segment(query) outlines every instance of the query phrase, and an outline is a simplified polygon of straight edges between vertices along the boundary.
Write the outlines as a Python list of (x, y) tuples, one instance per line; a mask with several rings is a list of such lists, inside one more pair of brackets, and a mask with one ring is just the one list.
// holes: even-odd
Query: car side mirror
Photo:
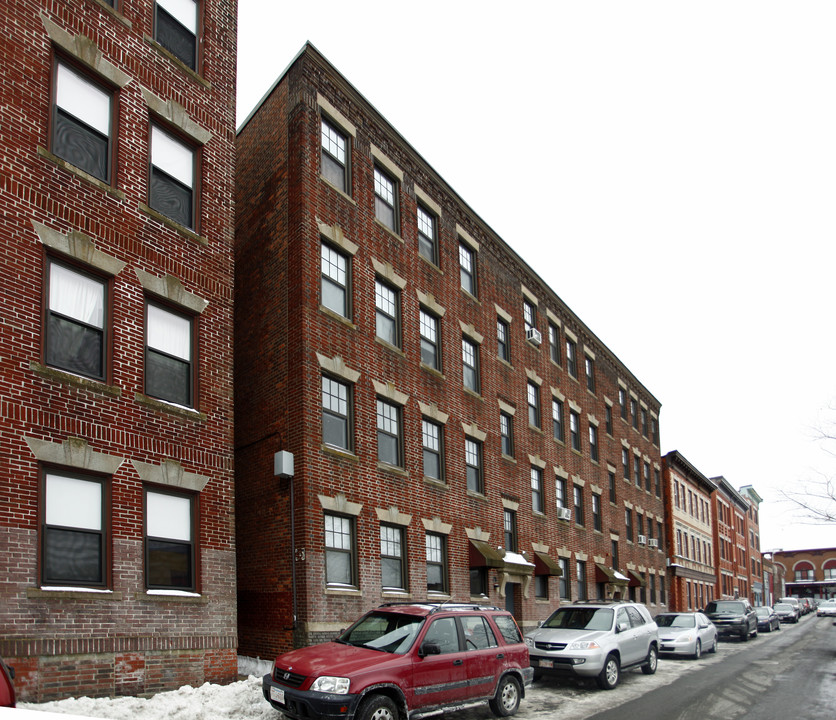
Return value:
[(540, 620), (542, 621), (539, 621), (537, 626), (538, 628), (543, 626), (545, 621), (544, 620)]
[(618, 623), (616, 628), (616, 632), (620, 633), (625, 631), (629, 629), (630, 627), (630, 623), (626, 621), (623, 621)]
[(434, 655), (441, 654), (441, 649), (438, 643), (430, 641), (425, 641), (421, 646), (419, 650), (419, 656), (424, 657), (430, 655)]

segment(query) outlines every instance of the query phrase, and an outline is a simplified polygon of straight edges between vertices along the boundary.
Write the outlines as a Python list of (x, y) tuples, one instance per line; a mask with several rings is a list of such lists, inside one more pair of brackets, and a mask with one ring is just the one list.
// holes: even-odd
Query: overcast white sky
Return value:
[(787, 1), (509, 2), (451, 0), (402, 3), (372, 0), (297, 2), (239, 1), (238, 117), (241, 122), (309, 39), (496, 232), (532, 266), (663, 404), (660, 421), (662, 453), (677, 449), (708, 477), (723, 475), (736, 487), (752, 484), (762, 496), (762, 548), (836, 547), (836, 528), (798, 524), (789, 507), (779, 503), (775, 488), (797, 485), (821, 472), (836, 476), (836, 461), (814, 441), (812, 428), (836, 417), (827, 407), (836, 402), (834, 282), (836, 271), (836, 2)]

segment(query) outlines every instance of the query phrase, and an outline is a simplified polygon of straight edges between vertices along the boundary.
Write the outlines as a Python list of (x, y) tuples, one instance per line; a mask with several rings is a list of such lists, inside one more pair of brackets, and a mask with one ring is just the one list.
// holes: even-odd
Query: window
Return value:
[(613, 435), (613, 411), (611, 405), (607, 404), (605, 407), (605, 425), (606, 433), (611, 436)]
[(544, 511), (542, 476), (542, 470), (537, 467), (531, 467), (530, 472), (532, 499), (532, 507), (534, 512), (543, 513)]
[(535, 583), (534, 581), (535, 599), (547, 600), (549, 596), (548, 589), (548, 575), (538, 574), (534, 576)]
[(637, 487), (641, 488), (642, 481), (641, 480), (641, 461), (639, 456), (634, 456), (633, 461), (633, 471), (635, 483)]
[(173, 589), (187, 591), (195, 591), (196, 581), (195, 534), (193, 528), (195, 514), (194, 497), (187, 495), (145, 490), (145, 548), (146, 584), (149, 589)]
[(637, 534), (640, 536), (645, 535), (644, 526), (644, 517), (641, 513), (637, 512), (636, 514), (637, 528)]
[(594, 530), (601, 532), (602, 530), (601, 501), (600, 495), (593, 493), (591, 496), (591, 503), (593, 519), (593, 524)]
[(634, 537), (633, 534), (633, 516), (632, 509), (626, 507), (625, 512), (625, 520), (626, 538), (629, 542), (633, 542)]
[(349, 258), (330, 245), (321, 242), (321, 302), (323, 306), (343, 317), (348, 318), (350, 310), (349, 277)]
[(537, 328), (537, 306), (528, 300), (523, 300), (524, 330), (525, 330), (526, 338), (530, 336), (530, 331)]
[(49, 585), (91, 586), (102, 587), (106, 585), (107, 539), (105, 514), (107, 486), (102, 479), (46, 471), (44, 481), (44, 515), (42, 531), (42, 584)]
[(564, 411), (563, 402), (553, 397), (552, 404), (553, 433), (555, 439), (561, 442), (565, 442), (564, 417)]
[(193, 327), (193, 318), (180, 314), (148, 301), (146, 310), (145, 391), (147, 395), (169, 402), (188, 407), (194, 406)]
[(439, 319), (421, 308), (420, 313), (421, 362), (428, 367), (440, 371), (441, 369), (441, 361), (439, 323)]
[(89, 76), (81, 74), (63, 62), (58, 62), (56, 66), (55, 91), (52, 125), (52, 149), (53, 153), (92, 176), (106, 183), (110, 182), (113, 152), (112, 141), (113, 96), (91, 80)]
[(394, 347), (400, 347), (400, 293), (388, 285), (377, 279), (375, 283), (376, 323), (376, 333), (378, 337)]
[(568, 508), (567, 493), (567, 483), (566, 479), (557, 476), (556, 481), (556, 503), (558, 508)]
[(460, 242), (459, 247), (460, 275), (461, 287), (470, 294), (475, 297), (477, 295), (476, 278), (475, 252), (468, 246)]
[(378, 460), (389, 465), (398, 466), (403, 466), (403, 456), (401, 428), (401, 407), (377, 398), (377, 426)]
[(423, 418), (422, 423), (423, 451), (423, 470), (424, 476), (438, 480), (442, 482), (444, 478), (443, 457), (443, 429), (441, 425)]
[(325, 514), (325, 537), (326, 583), (331, 584), (350, 586), (356, 586), (354, 534), (353, 519), (346, 517), (329, 514)]
[(487, 595), (488, 589), (487, 567), (469, 567), (470, 581), (470, 592), (471, 596)]
[(645, 485), (645, 490), (650, 493), (651, 490), (651, 478), (650, 467), (649, 463), (645, 462), (643, 466), (643, 470)]
[(620, 387), (618, 392), (620, 408), (620, 414), (622, 419), (626, 420), (628, 419), (627, 408), (626, 390)]
[(576, 524), (581, 526), (585, 525), (583, 498), (583, 490), (581, 486), (573, 483), (574, 520)]
[(508, 509), (504, 509), (503, 516), (504, 536), (505, 550), (509, 552), (517, 552), (517, 538), (516, 513), (512, 510)]
[(196, 0), (156, 0), (155, 37), (156, 41), (180, 60), (190, 69), (195, 70), (197, 65), (197, 52), (198, 8)]
[(527, 384), (528, 421), (530, 426), (537, 428), (541, 428), (540, 409), (540, 388), (534, 383), (530, 381)]
[(347, 137), (334, 125), (323, 117), (321, 123), (321, 174), (333, 185), (346, 194), (350, 194), (349, 171), (349, 142)]
[(640, 409), (640, 414), (641, 432), (644, 437), (647, 437), (648, 433), (648, 420), (647, 411), (644, 407)]
[(576, 343), (567, 337), (566, 342), (566, 356), (567, 370), (572, 377), (577, 379), (578, 373), (576, 352)]
[(658, 546), (659, 551), (664, 551), (663, 542), (664, 544), (664, 537), (662, 533), (662, 523), (659, 521), (657, 521), (657, 534), (656, 536), (658, 540), (659, 548)]
[(381, 524), (380, 530), (381, 576), (383, 590), (406, 590), (406, 574), (404, 532), (403, 527), (384, 524)]
[(465, 444), (466, 477), (467, 483), (467, 489), (474, 492), (480, 493), (484, 492), (483, 484), (481, 443), (466, 437)]
[(638, 429), (638, 411), (637, 400), (634, 398), (630, 398), (630, 411), (632, 420), (632, 424), (633, 428)]
[(374, 170), (375, 214), (377, 220), (394, 232), (398, 233), (398, 217), (397, 184), (389, 175), (382, 171), (379, 167), (375, 166)]
[(507, 322), (506, 322), (501, 318), (497, 318), (497, 354), (500, 359), (510, 363), (509, 327)]
[(47, 283), (48, 293), (46, 327), (46, 363), (51, 366), (103, 381), (107, 375), (106, 360), (108, 340), (106, 331), (107, 285), (104, 281), (48, 258), (47, 263)]
[(561, 571), (561, 573), (558, 579), (558, 594), (561, 599), (567, 599), (570, 597), (569, 590), (570, 587), (569, 578), (568, 559), (561, 557), (557, 561)]
[(327, 376), (322, 376), (322, 440), (324, 444), (350, 451), (352, 447), (352, 441), (350, 408), (351, 392), (348, 384)]
[(573, 450), (580, 452), (581, 448), (580, 435), (580, 414), (573, 410), (570, 410), (569, 417), (569, 421), (570, 445)]
[(187, 228), (195, 228), (195, 179), (196, 153), (194, 149), (156, 125), (151, 124), (151, 155), (149, 205), (153, 209)]
[(599, 459), (598, 440), (598, 427), (590, 423), (589, 430), (590, 458), (597, 463)]
[(595, 383), (594, 360), (590, 356), (586, 355), (585, 358), (585, 371), (587, 383), (587, 389), (594, 394), (596, 389)]
[(560, 366), (562, 360), (560, 348), (559, 328), (554, 323), (549, 323), (548, 328), (548, 332), (550, 355), (551, 360)]
[(513, 417), (509, 414), (504, 412), (500, 412), (500, 426), (501, 448), (502, 454), (510, 457), (514, 457), (513, 424)]
[(617, 503), (616, 484), (616, 477), (614, 472), (610, 471), (608, 473), (609, 499), (611, 503)]
[(622, 448), (622, 459), (623, 471), (624, 479), (629, 481), (631, 480), (629, 451), (625, 448)]
[(425, 209), (419, 204), (417, 208), (418, 250), (420, 255), (435, 265), (439, 265), (438, 254), (437, 225), (435, 216)]
[(463, 387), (476, 393), (480, 393), (479, 361), (478, 354), (478, 346), (472, 341), (463, 336), (462, 341)]
[(586, 562), (578, 560), (576, 563), (577, 576), (578, 592), (578, 600), (588, 600)]
[(448, 589), (447, 576), (447, 557), (446, 536), (437, 533), (427, 532), (426, 537), (427, 588), (428, 592), (446, 593)]
[[(654, 468), (654, 493), (656, 497), (661, 497), (661, 472), (658, 468)], [(703, 520), (705, 523), (705, 514), (703, 514)], [(705, 509), (703, 505), (703, 510)]]
[(618, 541), (613, 539), (611, 542), (612, 568), (616, 570), (620, 567), (619, 552), (619, 546)]

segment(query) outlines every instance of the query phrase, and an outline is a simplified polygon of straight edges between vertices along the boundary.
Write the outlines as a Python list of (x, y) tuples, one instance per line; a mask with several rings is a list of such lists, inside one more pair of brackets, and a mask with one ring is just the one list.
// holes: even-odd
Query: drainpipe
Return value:
[(290, 480), (289, 490), (290, 494), (291, 538), (290, 546), (291, 562), (292, 596), (292, 628), (294, 632), (294, 643), (297, 624), (297, 595), (296, 572), (295, 566), (296, 562), (295, 535), (295, 505), (293, 476), (294, 478), (294, 457), (292, 453), (284, 451), (274, 453), (274, 475), (281, 478), (286, 478)]

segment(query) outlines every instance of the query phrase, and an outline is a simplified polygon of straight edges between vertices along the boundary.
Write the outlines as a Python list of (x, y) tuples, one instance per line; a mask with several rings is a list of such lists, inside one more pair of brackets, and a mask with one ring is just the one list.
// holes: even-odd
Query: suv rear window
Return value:
[(496, 615), (493, 619), (502, 636), (506, 643), (512, 644), (524, 642), (519, 629), (514, 619), (508, 615)]
[(710, 602), (705, 610), (709, 613), (739, 613), (741, 614), (745, 612), (744, 603), (733, 601), (716, 601)]

